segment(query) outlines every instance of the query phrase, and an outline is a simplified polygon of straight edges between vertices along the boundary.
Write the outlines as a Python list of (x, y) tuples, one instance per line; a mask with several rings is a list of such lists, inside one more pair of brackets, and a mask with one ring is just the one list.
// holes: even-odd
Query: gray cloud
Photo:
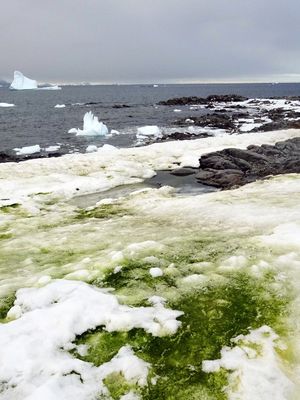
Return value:
[(300, 50), (299, 46), (300, 28), (300, 4), (299, 0), (210, 0), (16, 0), (2, 0), (0, 20), (0, 77), (11, 77), (14, 69), (19, 69), (29, 76), (42, 81), (82, 81), (115, 82), (183, 81), (261, 79), (300, 79)]

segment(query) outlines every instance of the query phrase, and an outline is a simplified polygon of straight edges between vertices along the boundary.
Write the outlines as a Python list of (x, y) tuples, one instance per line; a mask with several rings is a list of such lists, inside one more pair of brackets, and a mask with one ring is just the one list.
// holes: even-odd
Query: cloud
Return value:
[(0, 20), (0, 53), (2, 58), (0, 76), (7, 77), (12, 76), (13, 69), (21, 69), (24, 73), (41, 81), (74, 81), (129, 82), (236, 79), (260, 77), (300, 73), (300, 54), (298, 42), (300, 30), (299, 18), (300, 14), (300, 4), (298, 0), (288, 0), (284, 3), (272, 0), (229, 0), (108, 0), (54, 0), (50, 1), (30, 0), (2, 0)]

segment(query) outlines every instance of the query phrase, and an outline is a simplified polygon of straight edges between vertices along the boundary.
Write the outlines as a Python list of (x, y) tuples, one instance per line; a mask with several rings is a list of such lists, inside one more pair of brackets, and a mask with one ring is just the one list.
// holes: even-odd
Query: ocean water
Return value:
[[(39, 144), (42, 147), (60, 144), (62, 153), (85, 152), (86, 147), (92, 144), (100, 146), (106, 143), (121, 147), (135, 146), (136, 142), (135, 134), (138, 127), (146, 125), (157, 125), (164, 128), (174, 128), (176, 119), (193, 116), (193, 113), (206, 112), (208, 110), (192, 111), (187, 107), (179, 107), (183, 110), (179, 115), (173, 111), (175, 107), (155, 106), (160, 101), (175, 97), (190, 96), (198, 96), (205, 97), (211, 94), (237, 94), (252, 98), (266, 98), (276, 96), (300, 96), (300, 83), (297, 84), (212, 84), (190, 85), (160, 85), (156, 88), (152, 85), (134, 85), (67, 86), (60, 91), (12, 91), (7, 88), (0, 88), (0, 102), (13, 103), (16, 107), (8, 108), (0, 108), (0, 151), (11, 152), (13, 148)], [(90, 110), (111, 129), (118, 130), (121, 134), (106, 138), (100, 137), (82, 137), (67, 133), (70, 128), (82, 128), (83, 115)], [(66, 104), (65, 108), (53, 108), (57, 104)]]

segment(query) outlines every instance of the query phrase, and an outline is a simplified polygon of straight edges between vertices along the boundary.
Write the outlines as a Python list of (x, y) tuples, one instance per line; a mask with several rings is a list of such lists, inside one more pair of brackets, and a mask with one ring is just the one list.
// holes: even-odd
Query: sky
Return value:
[(25, 75), (41, 82), (64, 83), (79, 82), (120, 83), (158, 83), (270, 81), (300, 81), (300, 0), (87, 0), (0, 0), (0, 77), (11, 80), (15, 69), (22, 71)]

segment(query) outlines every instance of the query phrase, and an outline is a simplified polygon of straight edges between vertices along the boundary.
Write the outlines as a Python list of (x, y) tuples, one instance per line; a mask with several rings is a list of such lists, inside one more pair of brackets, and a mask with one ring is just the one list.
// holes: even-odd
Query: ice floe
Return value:
[(105, 378), (112, 373), (121, 373), (129, 383), (141, 386), (146, 384), (150, 365), (137, 357), (129, 346), (123, 346), (111, 360), (97, 367), (90, 363), (82, 361), (70, 354), (69, 350), (76, 349), (75, 338), (90, 329), (103, 325), (108, 332), (121, 331), (128, 331), (134, 328), (140, 328), (155, 336), (174, 334), (181, 324), (177, 319), (183, 313), (165, 308), (161, 305), (152, 307), (131, 307), (120, 305), (116, 297), (104, 290), (99, 290), (81, 282), (58, 280), (40, 288), (33, 288), (18, 290), (13, 308), (8, 312), (8, 317), (13, 321), (0, 325), (0, 379), (1, 399), (24, 398), (39, 399), (73, 399), (84, 400), (110, 394), (104, 382)]
[(73, 128), (68, 131), (70, 133), (76, 133), (77, 136), (104, 136), (108, 134), (108, 129), (106, 125), (102, 122), (99, 122), (98, 117), (93, 115), (94, 114), (90, 111), (84, 115), (83, 122), (83, 128), (82, 130), (78, 128)]
[(67, 106), (64, 104), (57, 104), (53, 107), (56, 108), (64, 108)]
[(19, 155), (28, 155), (37, 153), (41, 151), (41, 147), (38, 145), (33, 145), (31, 146), (27, 146), (20, 148), (14, 148), (14, 151), (16, 151), (16, 154)]
[(14, 107), (15, 105), (16, 104), (5, 103), (1, 102), (3, 103), (0, 103), (0, 107), (6, 108), (10, 107)]

